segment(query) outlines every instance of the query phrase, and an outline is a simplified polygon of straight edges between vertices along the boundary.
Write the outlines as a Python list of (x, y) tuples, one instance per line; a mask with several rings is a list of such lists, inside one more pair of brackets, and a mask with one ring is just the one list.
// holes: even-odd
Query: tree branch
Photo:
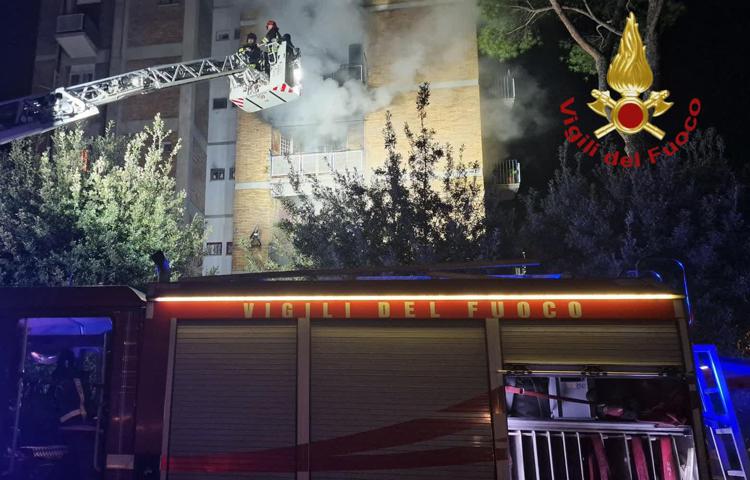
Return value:
[(658, 86), (660, 79), (660, 66), (659, 45), (657, 27), (659, 23), (659, 19), (664, 5), (664, 0), (649, 0), (647, 12), (646, 27), (645, 32), (646, 54), (652, 69), (654, 76), (654, 87)]
[(571, 36), (581, 48), (589, 54), (597, 64), (603, 61), (603, 54), (600, 52), (586, 40), (576, 28), (567, 16), (564, 11), (558, 0), (548, 0), (551, 6)]
[[(566, 6), (560, 6), (563, 10), (577, 13), (588, 18), (597, 24), (597, 28), (604, 28), (620, 37), (623, 33), (596, 17), (586, 2), (585, 1), (586, 11), (579, 8)], [(524, 11), (531, 15), (528, 21), (524, 25), (524, 27), (531, 23), (532, 20), (539, 14), (554, 10), (553, 6), (547, 7), (535, 8), (530, 6), (528, 7), (524, 7), (519, 5), (515, 5), (510, 7), (512, 8)]]
[(647, 14), (646, 37), (647, 43), (656, 33), (656, 29), (658, 25), (659, 18), (664, 5), (664, 0), (649, 0)]

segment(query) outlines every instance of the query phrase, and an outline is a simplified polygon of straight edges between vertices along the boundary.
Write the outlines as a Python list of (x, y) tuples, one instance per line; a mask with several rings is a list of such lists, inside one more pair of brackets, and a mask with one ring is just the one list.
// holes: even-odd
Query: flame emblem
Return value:
[(618, 52), (609, 67), (607, 75), (607, 82), (611, 88), (620, 93), (621, 97), (617, 102), (612, 98), (609, 91), (592, 90), (591, 94), (595, 101), (587, 104), (593, 111), (611, 121), (594, 132), (596, 137), (600, 138), (614, 130), (630, 135), (645, 130), (660, 140), (665, 136), (664, 131), (650, 123), (650, 116), (656, 117), (666, 112), (674, 103), (664, 101), (670, 95), (668, 90), (653, 91), (645, 102), (640, 99), (640, 95), (651, 87), (653, 80), (653, 73), (646, 59), (645, 49), (639, 33), (635, 15), (631, 12), (628, 17), (619, 46)]

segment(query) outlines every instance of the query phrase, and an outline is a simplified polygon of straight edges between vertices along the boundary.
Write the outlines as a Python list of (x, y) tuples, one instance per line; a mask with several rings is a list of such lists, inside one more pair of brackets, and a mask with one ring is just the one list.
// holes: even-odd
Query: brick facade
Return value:
[(183, 42), (183, 23), (185, 8), (182, 1), (170, 4), (161, 5), (155, 0), (129, 0), (128, 43), (128, 47), (138, 47), (159, 44)]
[[(415, 107), (416, 84), (428, 80), (433, 84), (428, 124), (438, 132), (438, 141), (452, 143), (457, 155), (461, 144), (465, 146), (464, 160), (482, 162), (482, 149), (478, 59), (475, 31), (470, 31), (462, 41), (465, 50), (447, 55), (440, 41), (425, 52), (424, 66), (407, 85), (399, 85), (400, 94), (396, 95), (387, 109), (391, 111), (398, 132), (399, 148), (402, 152), (407, 148), (402, 126), (406, 121), (416, 128), (418, 124)], [(257, 116), (240, 113), (238, 124), (236, 167), (237, 189), (234, 204), (234, 244), (239, 246), (258, 225), (265, 254), (274, 228), (281, 215), (280, 203), (272, 198), (269, 186), (269, 153), (271, 146), (271, 127)], [(370, 9), (368, 17), (368, 42), (365, 46), (368, 70), (368, 87), (375, 88), (394, 85), (392, 66), (395, 58), (404, 46), (398, 43), (396, 32), (405, 32), (427, 15), (444, 6), (428, 6), (423, 2), (414, 7), (390, 9)], [(386, 113), (384, 109), (368, 114), (364, 119), (364, 145), (365, 167), (368, 171), (384, 161), (382, 130)], [(232, 262), (233, 271), (240, 272), (245, 269), (245, 252), (237, 247)], [(372, 6), (399, 3), (395, 1), (377, 0), (367, 3)]]

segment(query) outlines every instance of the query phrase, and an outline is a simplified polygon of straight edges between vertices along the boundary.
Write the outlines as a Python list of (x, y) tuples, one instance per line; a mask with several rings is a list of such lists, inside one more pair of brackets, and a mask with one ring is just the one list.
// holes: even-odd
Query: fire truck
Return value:
[(42, 434), (43, 403), (45, 375), (63, 348), (72, 349), (82, 363), (88, 362), (90, 413), (85, 434), (91, 443), (88, 478), (127, 479), (624, 479), (747, 478), (747, 457), (717, 357), (711, 347), (691, 347), (683, 297), (653, 280), (584, 280), (444, 274), (384, 276), (374, 274), (310, 271), (206, 277), (150, 285), (146, 296), (128, 287), (0, 288), (0, 338), (14, 338), (2, 352), (1, 389), (10, 408), (0, 410), (3, 450), (0, 478), (54, 478), (70, 447)]

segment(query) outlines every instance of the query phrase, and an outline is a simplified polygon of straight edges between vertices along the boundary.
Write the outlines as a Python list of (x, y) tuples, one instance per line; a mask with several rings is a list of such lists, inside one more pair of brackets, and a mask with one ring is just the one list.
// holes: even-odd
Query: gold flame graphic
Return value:
[(627, 20), (617, 54), (610, 65), (607, 76), (607, 83), (624, 97), (635, 97), (649, 88), (653, 82), (653, 74), (646, 59), (645, 49), (639, 33), (635, 16), (631, 11)]

